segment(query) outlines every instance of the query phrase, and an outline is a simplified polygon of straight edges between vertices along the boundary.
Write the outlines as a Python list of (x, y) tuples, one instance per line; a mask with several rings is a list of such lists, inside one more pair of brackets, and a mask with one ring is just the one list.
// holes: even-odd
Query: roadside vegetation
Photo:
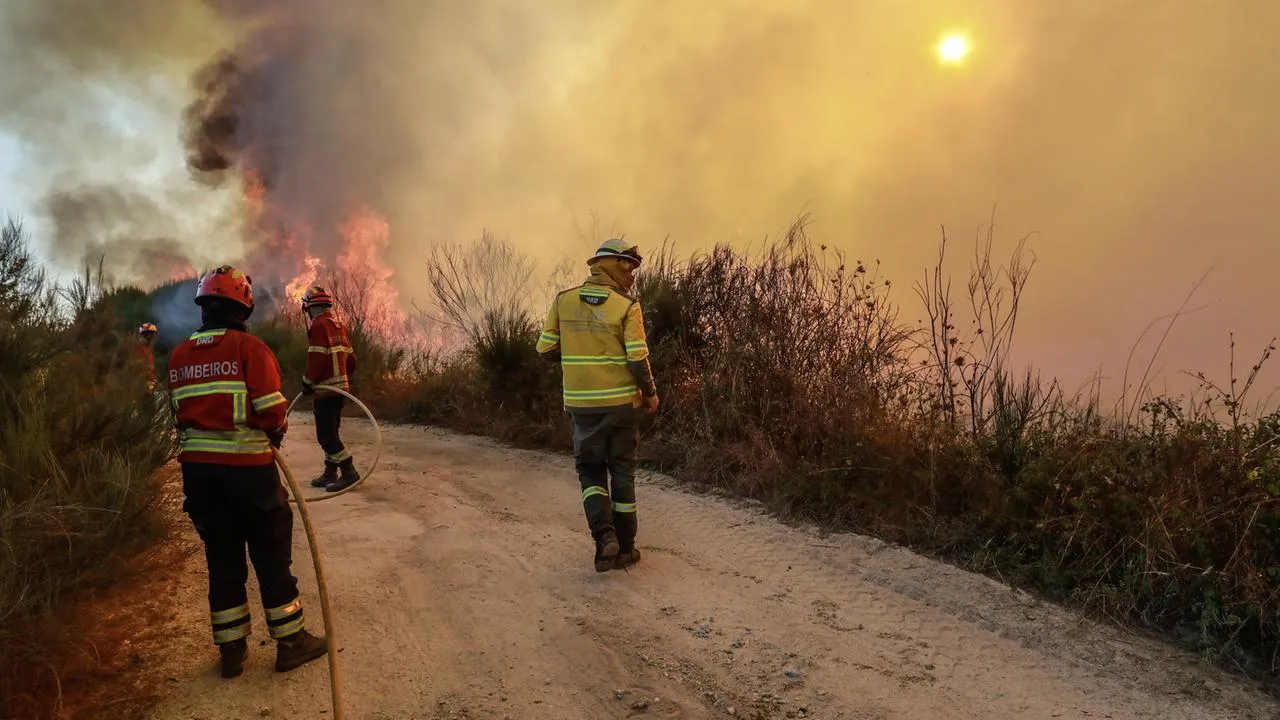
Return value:
[(31, 251), (21, 225), (12, 220), (0, 227), (0, 700), (5, 717), (42, 718), (60, 710), (63, 663), (82, 639), (68, 632), (67, 610), (75, 600), (116, 580), (163, 535), (171, 512), (159, 511), (167, 496), (157, 470), (173, 455), (169, 410), (148, 391), (131, 332), (125, 332), (116, 320), (137, 294), (107, 290), (93, 270), (63, 286), (51, 283)]
[[(1149, 362), (1137, 361), (1118, 402), (1103, 404), (1097, 385), (1078, 395), (1011, 363), (1020, 303), (1036, 265), (1022, 242), (1001, 260), (994, 257), (990, 233), (973, 248), (970, 276), (952, 286), (944, 236), (935, 262), (912, 287), (898, 287), (873, 259), (849, 258), (808, 238), (803, 219), (754, 252), (722, 245), (688, 258), (650, 247), (639, 288), (663, 409), (645, 423), (642, 453), (646, 465), (699, 488), (715, 488), (762, 501), (782, 518), (872, 535), (925, 552), (1114, 622), (1156, 631), (1222, 665), (1270, 681), (1280, 680), (1280, 414), (1257, 410), (1258, 378), (1275, 346), (1242, 351), (1221, 376), (1205, 373), (1191, 396), (1167, 398), (1147, 390)], [(11, 222), (0, 236), (0, 643), (0, 681), (48, 689), (57, 669), (45, 624), (84, 589), (96, 587), (161, 534), (178, 510), (157, 511), (165, 495), (157, 471), (173, 454), (168, 412), (145, 392), (132, 350), (132, 330), (176, 296), (185, 304), (191, 281), (144, 290), (106, 287), (91, 272), (66, 286), (52, 286), (30, 254), (20, 227)], [(410, 320), (392, 318), (357, 277), (327, 277), (360, 357), (354, 389), (383, 420), (428, 423), (495, 437), (521, 446), (567, 451), (571, 442), (561, 407), (559, 370), (534, 352), (547, 299), (586, 273), (576, 262), (546, 274), (507, 243), (487, 235), (474, 244), (435, 248), (425, 269), (433, 301)], [(286, 303), (264, 307), (250, 327), (278, 353), (288, 396), (298, 391), (307, 343), (299, 312)], [(163, 329), (155, 357), (162, 378), (165, 358), (176, 335)]]
[[(1021, 241), (1001, 263), (989, 232), (973, 247), (970, 276), (954, 286), (945, 268), (952, 248), (944, 236), (936, 262), (912, 288), (897, 288), (875, 261), (846, 257), (809, 239), (803, 220), (753, 254), (723, 245), (685, 260), (651, 248), (639, 286), (663, 406), (645, 430), (643, 453), (648, 466), (700, 487), (715, 487), (764, 502), (780, 516), (895, 541), (1112, 621), (1159, 632), (1225, 666), (1275, 682), (1280, 676), (1280, 413), (1255, 412), (1258, 375), (1276, 347), (1240, 351), (1222, 375), (1200, 374), (1198, 391), (1184, 397), (1157, 396), (1147, 388), (1152, 359), (1135, 359), (1120, 400), (1103, 405), (1097, 384), (1077, 395), (1010, 363), (1022, 295), (1033, 275), (1034, 257)], [(539, 359), (534, 349), (550, 287), (567, 287), (581, 279), (560, 269), (552, 286), (535, 283), (535, 265), (506, 244), (487, 236), (473, 246), (445, 248), (433, 255), (426, 273), (434, 292), (433, 319), (454, 334), (455, 353), (420, 354), (384, 377), (361, 380), (383, 417), (442, 425), (519, 444), (565, 451), (571, 445), (561, 406), (558, 368)], [(923, 310), (923, 324), (904, 322), (902, 296), (914, 319)]]

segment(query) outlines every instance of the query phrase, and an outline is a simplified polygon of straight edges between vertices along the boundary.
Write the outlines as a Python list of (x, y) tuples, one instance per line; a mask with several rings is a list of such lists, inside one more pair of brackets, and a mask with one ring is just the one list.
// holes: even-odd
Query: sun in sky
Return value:
[(938, 59), (942, 64), (953, 65), (961, 64), (967, 57), (970, 51), (970, 45), (968, 39), (962, 34), (953, 32), (943, 35), (936, 48)]

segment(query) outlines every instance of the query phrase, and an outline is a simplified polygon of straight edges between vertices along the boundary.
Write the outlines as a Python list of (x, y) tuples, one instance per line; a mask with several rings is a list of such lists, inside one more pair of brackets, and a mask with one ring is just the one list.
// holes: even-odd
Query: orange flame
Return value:
[(307, 256), (303, 259), (304, 269), (285, 286), (285, 295), (290, 299), (294, 306), (299, 306), (303, 296), (308, 288), (315, 284), (322, 264), (320, 258), (312, 256)]
[[(269, 203), (268, 190), (257, 173), (251, 169), (244, 172), (244, 182), (245, 212), (248, 225), (256, 235), (253, 245), (255, 249), (245, 261), (256, 275), (275, 275), (277, 279), (290, 275), (301, 275), (310, 271), (313, 265), (311, 256), (306, 252), (311, 231), (303, 219), (290, 216), (283, 208)], [(302, 291), (307, 287), (304, 280)]]
[(361, 312), (362, 321), (367, 329), (389, 339), (404, 339), (407, 317), (399, 306), (399, 293), (392, 281), (395, 272), (381, 259), (390, 241), (390, 229), (386, 220), (367, 208), (360, 208), (339, 227), (345, 243), (344, 251), (337, 257), (337, 264), (343, 279), (335, 289), (348, 295), (348, 301), (358, 304), (359, 308), (347, 308), (348, 312)]
[(168, 272), (168, 278), (169, 282), (176, 282), (197, 278), (197, 270), (188, 262), (182, 261), (172, 263)]
[(341, 238), (341, 249), (331, 263), (309, 252), (312, 230), (304, 219), (290, 216), (287, 210), (272, 203), (269, 192), (255, 172), (247, 171), (244, 176), (246, 211), (250, 225), (258, 231), (257, 256), (248, 261), (255, 266), (274, 269), (284, 286), (284, 296), (297, 308), (308, 288), (317, 284), (327, 288), (335, 299), (338, 312), (365, 331), (386, 340), (405, 342), (410, 341), (409, 318), (399, 305), (399, 294), (394, 282), (395, 271), (383, 260), (390, 241), (390, 228), (386, 219), (367, 207), (358, 206), (335, 229)]

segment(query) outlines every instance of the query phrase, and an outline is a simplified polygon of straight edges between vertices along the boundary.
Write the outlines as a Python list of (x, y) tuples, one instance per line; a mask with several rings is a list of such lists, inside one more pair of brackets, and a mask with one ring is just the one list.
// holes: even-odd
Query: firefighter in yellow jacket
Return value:
[(558, 360), (562, 368), (564, 407), (571, 417), (576, 468), (580, 478), (585, 515), (596, 546), (595, 569), (602, 572), (635, 564), (641, 557), (635, 546), (637, 527), (634, 473), (639, 434), (638, 409), (656, 412), (659, 400), (651, 371), (641, 305), (633, 295), (634, 275), (642, 261), (636, 246), (615, 238), (605, 241), (588, 261), (590, 275), (582, 285), (560, 293), (552, 303), (536, 349), (545, 359)]

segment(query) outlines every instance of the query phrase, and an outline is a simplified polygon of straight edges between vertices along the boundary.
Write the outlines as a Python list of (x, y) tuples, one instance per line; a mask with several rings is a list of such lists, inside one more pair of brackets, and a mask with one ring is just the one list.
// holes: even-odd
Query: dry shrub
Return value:
[[(1160, 630), (1234, 667), (1275, 679), (1280, 667), (1280, 414), (1248, 419), (1243, 402), (1270, 350), (1243, 377), (1216, 385), (1205, 378), (1203, 392), (1185, 399), (1141, 395), (1143, 402), (1108, 414), (1095, 395), (1066, 398), (1057, 384), (1009, 366), (1021, 297), (1035, 263), (1023, 238), (1003, 265), (992, 262), (993, 231), (979, 235), (963, 292), (953, 294), (946, 266), (946, 234), (936, 262), (914, 289), (930, 321), (922, 328), (902, 323), (878, 263), (847, 258), (806, 238), (804, 219), (754, 254), (722, 246), (680, 263), (665, 247), (648, 259), (639, 286), (663, 408), (647, 429), (642, 454), (652, 465), (692, 483), (718, 486), (765, 501), (782, 515), (873, 534), (920, 549), (1098, 614)], [(532, 351), (540, 309), (515, 302), (514, 293), (476, 286), (487, 278), (530, 277), (532, 265), (490, 237), (476, 252), (504, 262), (485, 265), (452, 251), (440, 255), (428, 276), (465, 311), (453, 314), (470, 339), (467, 352), (437, 363), (420, 374), (408, 417), (532, 445), (568, 447), (556, 381)]]
[(66, 658), (66, 636), (56, 633), (58, 617), (87, 590), (112, 583), (129, 560), (146, 549), (164, 532), (156, 470), (174, 454), (174, 440), (168, 406), (146, 390), (143, 370), (133, 351), (133, 335), (114, 331), (117, 308), (91, 273), (62, 288), (49, 285), (30, 254), (20, 226), (13, 222), (0, 229), (0, 697), (33, 699), (28, 716), (43, 717), (57, 697), (32, 692), (22, 684), (32, 679), (32, 669), (47, 670), (56, 679)]

